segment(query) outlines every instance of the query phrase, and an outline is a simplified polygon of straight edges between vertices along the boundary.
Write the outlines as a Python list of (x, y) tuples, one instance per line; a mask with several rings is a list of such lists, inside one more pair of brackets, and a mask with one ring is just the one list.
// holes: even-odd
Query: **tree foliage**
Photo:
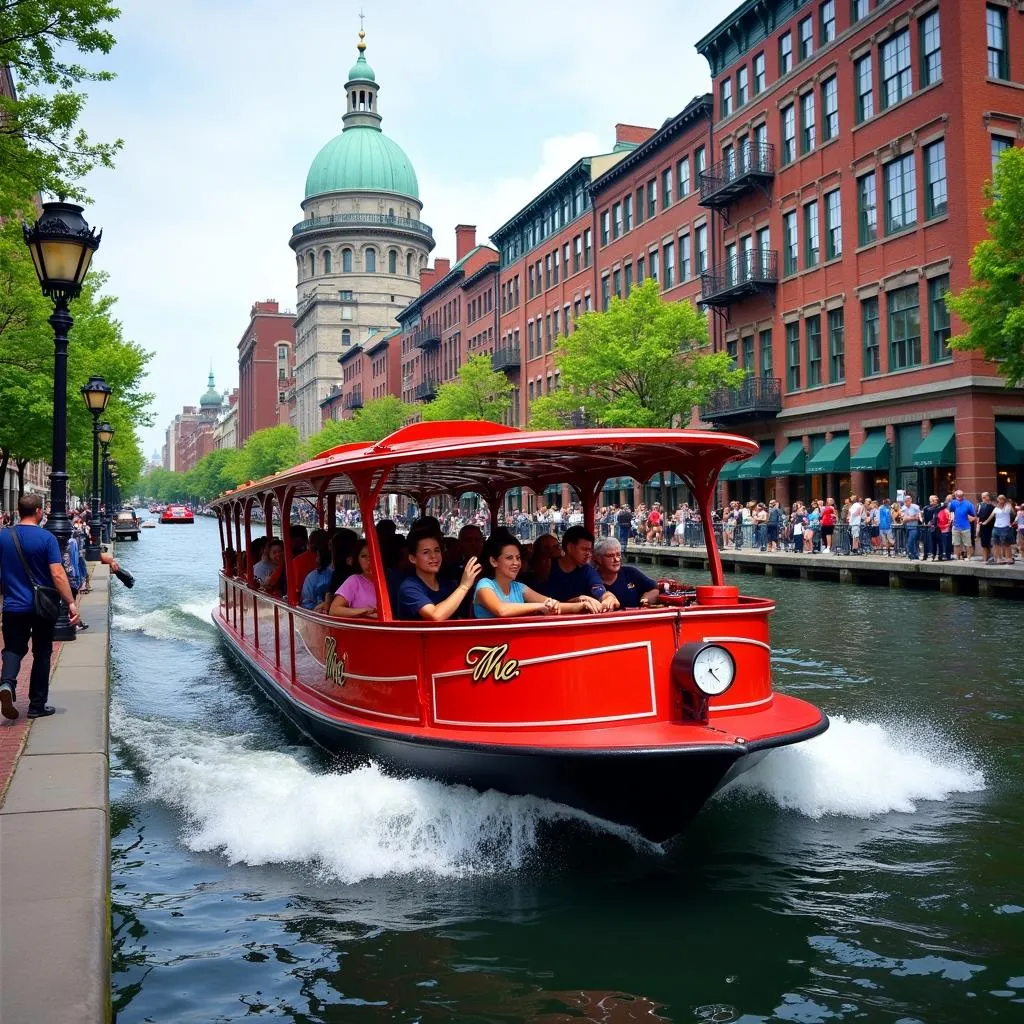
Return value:
[(660, 296), (658, 282), (651, 279), (634, 289), (626, 299), (613, 298), (607, 312), (590, 312), (579, 317), (574, 333), (557, 339), (553, 358), (560, 374), (560, 386), (552, 393), (535, 399), (530, 408), (530, 425), (535, 429), (558, 429), (580, 415), (600, 426), (669, 427), (689, 423), (692, 408), (707, 400), (712, 392), (723, 387), (737, 388), (746, 377), (746, 371), (734, 369), (728, 354), (709, 352), (706, 317), (689, 302), (665, 302)]
[(1006, 378), (1008, 386), (1015, 386), (1024, 380), (1024, 219), (1024, 149), (1010, 148), (1001, 155), (995, 167), (993, 184), (986, 186), (986, 196), (993, 201), (984, 212), (989, 236), (977, 244), (970, 261), (972, 283), (956, 295), (947, 292), (946, 305), (966, 326), (965, 332), (951, 339), (949, 347), (961, 350), (979, 350), (987, 358), (998, 362), (999, 372)]
[(9, 67), (15, 79), (18, 98), (0, 97), (0, 218), (29, 210), (32, 198), (38, 191), (80, 200), (86, 198), (79, 182), (96, 166), (110, 167), (123, 142), (93, 142), (79, 125), (87, 97), (78, 87), (85, 82), (109, 81), (114, 75), (105, 71), (95, 71), (73, 62), (77, 54), (108, 54), (116, 41), (107, 26), (119, 16), (119, 10), (104, 0), (0, 0), (0, 65)]
[(457, 379), (441, 385), (434, 400), (422, 407), (422, 418), (426, 421), (455, 420), (485, 420), (500, 423), (511, 407), (514, 389), (512, 384), (504, 373), (492, 370), (490, 355), (476, 355), (468, 358), (458, 370)]
[(415, 414), (416, 409), (394, 396), (384, 396), (368, 402), (349, 419), (328, 421), (321, 431), (307, 439), (304, 449), (306, 458), (312, 458), (319, 453), (341, 444), (365, 441), (372, 442), (380, 440), (401, 427)]

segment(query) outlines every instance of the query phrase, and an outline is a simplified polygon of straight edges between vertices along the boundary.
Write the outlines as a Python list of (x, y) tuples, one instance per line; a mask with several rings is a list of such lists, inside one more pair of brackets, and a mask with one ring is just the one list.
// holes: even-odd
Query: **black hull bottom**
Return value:
[(717, 789), (757, 763), (768, 751), (725, 746), (667, 751), (640, 749), (603, 752), (528, 749), (513, 751), (495, 746), (463, 745), (407, 739), (321, 717), (293, 701), (239, 651), (227, 635), (228, 647), (250, 676), (299, 729), (328, 751), (373, 761), (393, 775), (424, 777), (451, 784), (463, 784), (481, 791), (492, 789), (512, 795), (530, 795), (551, 800), (610, 822), (633, 828), (648, 840), (661, 843), (680, 833)]

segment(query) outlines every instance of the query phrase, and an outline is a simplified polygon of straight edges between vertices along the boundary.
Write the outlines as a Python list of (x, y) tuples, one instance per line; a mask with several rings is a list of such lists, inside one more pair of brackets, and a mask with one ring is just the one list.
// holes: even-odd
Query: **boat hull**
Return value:
[(529, 795), (553, 801), (598, 818), (634, 829), (647, 839), (659, 843), (679, 834), (718, 789), (760, 761), (772, 747), (798, 742), (822, 732), (829, 724), (823, 715), (819, 724), (799, 732), (751, 743), (689, 744), (677, 747), (631, 747), (590, 749), (516, 746), (428, 739), (379, 729), (319, 713), (284, 692), (214, 614), (213, 619), (233, 654), (254, 680), (298, 728), (326, 750), (360, 761), (372, 760), (394, 775), (430, 778), (444, 783), (466, 785), (481, 791), (492, 789), (512, 795)]

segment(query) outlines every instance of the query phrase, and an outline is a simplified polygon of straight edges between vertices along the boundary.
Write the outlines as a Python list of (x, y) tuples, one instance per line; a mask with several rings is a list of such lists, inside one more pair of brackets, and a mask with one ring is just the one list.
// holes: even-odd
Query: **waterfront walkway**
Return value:
[(90, 627), (72, 643), (55, 645), (49, 700), (59, 709), (53, 716), (31, 722), (26, 718), (29, 656), (23, 665), (18, 688), (20, 717), (12, 722), (0, 719), (0, 1023), (5, 1024), (98, 1024), (110, 1018), (110, 955), (108, 745), (109, 569), (99, 564), (91, 566), (93, 590), (80, 599), (81, 614)]

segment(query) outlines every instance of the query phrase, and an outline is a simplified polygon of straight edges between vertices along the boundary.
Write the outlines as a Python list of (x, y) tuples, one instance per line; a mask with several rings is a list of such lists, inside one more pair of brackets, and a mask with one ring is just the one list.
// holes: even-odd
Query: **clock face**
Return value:
[(695, 655), (693, 663), (693, 680), (703, 693), (712, 696), (723, 694), (731, 685), (735, 676), (735, 664), (731, 655), (725, 648), (714, 645), (706, 645)]

